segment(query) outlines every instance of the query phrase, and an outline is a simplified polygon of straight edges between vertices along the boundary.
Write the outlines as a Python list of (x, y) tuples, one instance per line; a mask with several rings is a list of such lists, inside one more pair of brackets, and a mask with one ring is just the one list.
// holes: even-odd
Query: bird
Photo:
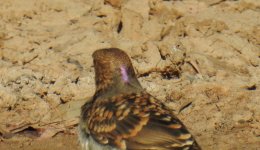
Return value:
[(92, 56), (94, 65), (96, 90), (94, 95), (81, 108), (80, 120), (78, 128), (79, 134), (79, 140), (83, 150), (199, 150), (201, 149), (191, 133), (187, 129), (183, 123), (172, 113), (174, 112), (162, 102), (151, 95), (143, 88), (138, 80), (129, 56), (123, 50), (116, 48), (103, 48), (93, 52)]

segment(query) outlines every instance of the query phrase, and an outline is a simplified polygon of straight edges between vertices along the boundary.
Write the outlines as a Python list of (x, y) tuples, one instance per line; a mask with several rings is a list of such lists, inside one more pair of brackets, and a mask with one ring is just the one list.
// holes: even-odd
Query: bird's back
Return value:
[(146, 92), (139, 92), (141, 93), (120, 94), (104, 99), (100, 99), (97, 97), (87, 109), (85, 107), (85, 112), (83, 118), (85, 123), (87, 124), (90, 136), (98, 143), (104, 146), (109, 145), (113, 148), (139, 150), (152, 149), (163, 150), (186, 149), (199, 149), (195, 141), (184, 125), (180, 121), (177, 117), (175, 117), (169, 109), (159, 101)]

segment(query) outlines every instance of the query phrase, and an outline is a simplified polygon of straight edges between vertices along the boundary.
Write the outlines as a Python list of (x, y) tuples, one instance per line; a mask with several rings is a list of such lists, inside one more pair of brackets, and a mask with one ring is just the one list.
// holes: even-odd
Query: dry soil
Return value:
[(80, 107), (95, 91), (93, 66), (91, 53), (100, 48), (115, 47), (120, 48), (127, 52), (131, 58), (141, 84), (153, 95), (165, 102), (190, 130), (204, 150), (260, 150), (260, 0), (254, 0), (95, 0), (0, 0), (0, 150), (14, 150), (18, 149), (31, 150), (66, 150), (79, 149), (76, 132)]

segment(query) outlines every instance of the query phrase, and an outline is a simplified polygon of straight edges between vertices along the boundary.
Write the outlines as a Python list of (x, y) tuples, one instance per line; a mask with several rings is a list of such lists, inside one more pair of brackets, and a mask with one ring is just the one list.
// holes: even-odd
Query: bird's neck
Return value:
[(107, 97), (119, 94), (126, 93), (131, 93), (141, 91), (143, 90), (138, 80), (137, 79), (133, 70), (129, 70), (123, 66), (119, 69), (107, 72), (102, 72), (96, 73), (96, 91), (95, 95), (101, 96), (103, 97)]

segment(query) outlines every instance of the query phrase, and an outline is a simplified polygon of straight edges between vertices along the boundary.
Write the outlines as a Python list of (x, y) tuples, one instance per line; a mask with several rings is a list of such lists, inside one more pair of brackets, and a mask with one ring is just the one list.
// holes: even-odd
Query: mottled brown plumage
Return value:
[(80, 135), (80, 139), (83, 149), (88, 150), (154, 150), (177, 150), (182, 149), (199, 150), (200, 148), (192, 136), (178, 118), (162, 103), (145, 91), (141, 86), (137, 79), (131, 62), (126, 53), (121, 50), (114, 48), (106, 49), (97, 50), (93, 55), (96, 78), (96, 92), (91, 101), (86, 103), (82, 108), (81, 115), (81, 119), (79, 127)]

